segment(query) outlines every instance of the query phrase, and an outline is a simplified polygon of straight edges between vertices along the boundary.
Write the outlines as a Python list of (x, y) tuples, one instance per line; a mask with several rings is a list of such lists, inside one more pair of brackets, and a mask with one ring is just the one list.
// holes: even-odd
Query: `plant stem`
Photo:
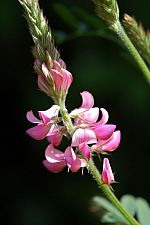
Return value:
[(117, 34), (125, 45), (137, 63), (139, 67), (143, 73), (145, 77), (149, 84), (150, 84), (150, 72), (146, 64), (134, 46), (127, 35), (124, 29), (119, 21), (117, 23), (117, 28), (118, 28), (116, 32)]
[(94, 163), (93, 159), (90, 159), (88, 163), (89, 167), (89, 169), (93, 177), (96, 181), (102, 190), (105, 195), (110, 201), (110, 202), (114, 204), (113, 205), (117, 206), (116, 207), (126, 219), (130, 224), (135, 225), (139, 225), (139, 223), (125, 210), (119, 201), (114, 194), (110, 189), (108, 185), (104, 184), (103, 183), (101, 179), (101, 175), (98, 170)]
[[(116, 206), (116, 207), (120, 212), (126, 219), (131, 225), (139, 225), (139, 223), (125, 210), (119, 201), (110, 189), (108, 185), (102, 183), (101, 175), (94, 163), (94, 162), (91, 157), (91, 159), (88, 162), (88, 168), (91, 174), (98, 184), (101, 189), (105, 195), (110, 201), (112, 204)], [(64, 102), (59, 101), (60, 110), (63, 120), (65, 126), (67, 126), (68, 130), (69, 133), (72, 138), (72, 136), (73, 134), (75, 129), (70, 117), (66, 108)]]

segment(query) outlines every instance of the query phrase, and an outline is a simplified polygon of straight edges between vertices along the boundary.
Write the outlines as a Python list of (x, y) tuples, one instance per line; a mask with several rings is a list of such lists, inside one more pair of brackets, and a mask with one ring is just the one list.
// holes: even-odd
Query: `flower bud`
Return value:
[(111, 167), (108, 159), (106, 158), (104, 158), (103, 163), (102, 179), (103, 183), (104, 183), (108, 185), (110, 185), (114, 180), (114, 175), (113, 175)]

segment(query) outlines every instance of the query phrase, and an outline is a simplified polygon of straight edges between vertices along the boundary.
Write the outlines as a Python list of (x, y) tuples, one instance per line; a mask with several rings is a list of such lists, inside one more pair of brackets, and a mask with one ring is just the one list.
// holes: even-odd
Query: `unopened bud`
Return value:
[(118, 5), (116, 0), (93, 0), (94, 4), (95, 2), (95, 7), (97, 15), (103, 20), (106, 22), (110, 29), (116, 32), (117, 32), (118, 28), (117, 23), (119, 20), (119, 10)]

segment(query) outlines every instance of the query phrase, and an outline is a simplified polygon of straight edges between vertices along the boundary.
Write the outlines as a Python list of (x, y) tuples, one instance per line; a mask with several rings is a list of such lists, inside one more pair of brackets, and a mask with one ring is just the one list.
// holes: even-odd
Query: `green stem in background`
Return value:
[(143, 73), (145, 77), (149, 84), (150, 84), (150, 72), (146, 64), (134, 46), (128, 37), (124, 29), (119, 21), (118, 21), (116, 25), (117, 25), (117, 30), (116, 32), (117, 34), (123, 42), (133, 57), (137, 63), (139, 67)]
[[(110, 201), (112, 204), (116, 206), (116, 207), (128, 222), (132, 225), (139, 225), (139, 223), (125, 210), (119, 201), (110, 189), (108, 185), (102, 183), (101, 175), (94, 163), (94, 162), (91, 157), (88, 163), (88, 168), (91, 174), (96, 181), (99, 186), (105, 195)], [(71, 119), (65, 106), (65, 103), (63, 102), (59, 102), (60, 110), (64, 123), (68, 128), (68, 131), (71, 137), (73, 134), (75, 129), (72, 123)]]

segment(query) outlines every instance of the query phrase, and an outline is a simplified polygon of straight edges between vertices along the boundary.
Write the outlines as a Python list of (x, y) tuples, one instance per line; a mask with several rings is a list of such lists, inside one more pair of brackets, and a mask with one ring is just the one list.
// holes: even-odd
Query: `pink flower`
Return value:
[(91, 129), (95, 132), (97, 138), (103, 140), (105, 140), (111, 137), (116, 127), (116, 125), (107, 124), (106, 126), (106, 124), (104, 125), (95, 126)]
[(94, 105), (94, 99), (91, 93), (87, 91), (85, 91), (81, 93), (80, 94), (82, 98), (82, 103), (80, 107), (74, 110), (70, 113), (70, 116), (73, 118), (75, 118), (80, 114), (87, 111), (87, 110), (91, 109)]
[(47, 133), (47, 138), (50, 143), (55, 146), (59, 146), (62, 140), (63, 134), (64, 126), (55, 125), (53, 129), (49, 131), (48, 135)]
[(111, 185), (109, 184), (113, 183), (114, 179), (114, 175), (113, 175), (111, 167), (108, 159), (106, 158), (104, 158), (103, 163), (102, 179), (103, 183), (104, 183), (108, 185)]
[(38, 111), (38, 112), (40, 119), (37, 119), (34, 115), (32, 111), (28, 111), (26, 116), (29, 121), (33, 123), (35, 123), (38, 125), (31, 128), (26, 131), (28, 135), (37, 140), (41, 140), (45, 138), (49, 132), (55, 118), (57, 118), (59, 111), (60, 107), (56, 105), (53, 105), (51, 108), (45, 111)]
[(91, 156), (91, 153), (88, 145), (84, 142), (85, 143), (81, 143), (79, 146), (79, 152), (81, 152), (81, 156), (83, 153), (83, 155), (88, 162)]
[(71, 146), (67, 147), (67, 148), (64, 153), (61, 151), (55, 148), (54, 147), (51, 143), (46, 149), (45, 154), (46, 160), (43, 161), (44, 166), (50, 171), (56, 173), (60, 172), (67, 166), (73, 172), (77, 172), (81, 167), (85, 167), (87, 164), (87, 162), (83, 159), (81, 158), (77, 155), (75, 153)]
[(50, 87), (47, 82), (45, 78), (40, 74), (38, 75), (38, 79), (37, 83), (38, 81), (38, 86), (40, 90), (47, 94), (48, 96), (52, 94), (51, 93)]
[(90, 144), (97, 143), (97, 139), (95, 134), (94, 131), (93, 131), (89, 129), (82, 129), (80, 128), (76, 130), (73, 135), (72, 140), (72, 144), (70, 145), (75, 146), (79, 146), (80, 144), (85, 142), (86, 144)]
[(69, 169), (73, 172), (77, 172), (81, 167), (85, 167), (87, 164), (85, 160), (78, 157), (75, 153), (71, 146), (69, 146), (65, 151), (64, 156), (65, 154), (65, 160)]
[[(80, 107), (72, 111), (70, 114), (71, 117), (74, 118), (74, 124), (78, 127), (79, 127), (74, 133), (72, 139), (72, 146), (77, 146), (84, 142), (87, 144), (92, 144), (97, 143), (91, 147), (92, 150), (101, 152), (104, 151), (114, 151), (119, 145), (121, 136), (119, 131), (114, 132), (116, 128), (116, 125), (112, 124), (106, 124), (108, 120), (109, 116), (107, 111), (103, 108), (100, 109), (96, 107), (92, 107), (94, 106), (94, 98), (89, 92), (85, 91), (81, 93), (82, 99), (82, 103)], [(98, 122), (99, 113), (101, 110), (101, 118)]]
[(114, 132), (113, 133), (111, 137), (107, 139), (99, 140), (96, 144), (91, 147), (92, 150), (98, 152), (111, 152), (117, 149), (120, 143), (121, 137), (121, 133), (119, 130)]
[(45, 154), (46, 160), (43, 161), (44, 166), (50, 171), (54, 173), (56, 173), (60, 172), (65, 168), (66, 164), (65, 160), (64, 159), (64, 153), (60, 151), (59, 150), (54, 148), (52, 144), (50, 144), (46, 149)]

